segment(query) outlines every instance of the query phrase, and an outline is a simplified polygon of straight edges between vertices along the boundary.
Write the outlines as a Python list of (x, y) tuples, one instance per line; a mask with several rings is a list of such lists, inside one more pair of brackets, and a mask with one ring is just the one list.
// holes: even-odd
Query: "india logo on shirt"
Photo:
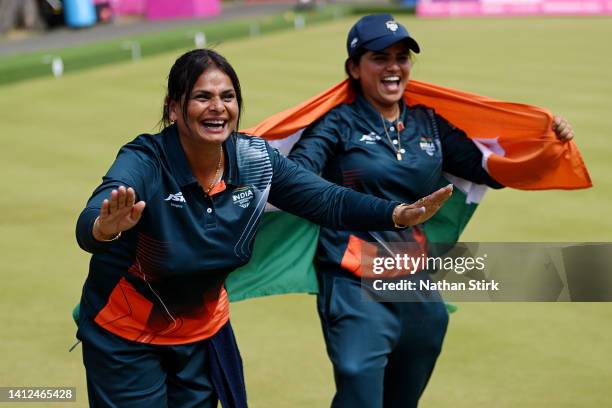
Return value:
[(419, 143), (420, 148), (424, 151), (430, 156), (433, 156), (435, 151), (435, 146), (434, 142), (432, 138), (427, 136), (421, 136)]
[(232, 194), (232, 200), (234, 205), (237, 205), (243, 208), (248, 208), (254, 196), (253, 190), (252, 190), (251, 186), (243, 186), (235, 189)]

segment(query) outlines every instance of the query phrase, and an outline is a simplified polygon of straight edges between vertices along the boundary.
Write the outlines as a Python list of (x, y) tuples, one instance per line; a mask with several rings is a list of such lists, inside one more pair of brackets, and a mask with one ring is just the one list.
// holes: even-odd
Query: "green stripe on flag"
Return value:
[[(225, 284), (230, 300), (234, 302), (255, 297), (293, 293), (318, 293), (318, 286), (313, 261), (318, 242), (319, 227), (303, 219), (281, 211), (265, 213), (255, 240), (253, 254), (249, 263), (231, 273), (226, 280)], [(430, 242), (435, 243), (454, 244), (459, 238), (463, 230), (479, 204), (466, 202), (467, 196), (459, 188), (455, 188), (452, 196), (432, 219), (425, 223), (425, 234)], [(443, 180), (439, 186), (447, 185), (449, 181)]]
[[(424, 224), (424, 232), (429, 242), (436, 243), (454, 244), (458, 241), (461, 234), (474, 213), (478, 205), (477, 203), (467, 203), (467, 195), (455, 186), (451, 197), (430, 220)], [(449, 183), (446, 181), (440, 184), (441, 187)]]
[(284, 212), (278, 211), (265, 213), (255, 240), (253, 253), (249, 263), (231, 273), (226, 280), (225, 285), (229, 295), (230, 301), (239, 301), (254, 297), (291, 293), (318, 293), (318, 286), (313, 261), (318, 242), (319, 227), (305, 220)]

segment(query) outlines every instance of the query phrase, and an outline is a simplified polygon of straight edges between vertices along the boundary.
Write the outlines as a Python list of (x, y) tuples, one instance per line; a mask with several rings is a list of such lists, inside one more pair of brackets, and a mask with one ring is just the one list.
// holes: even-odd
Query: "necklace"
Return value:
[(393, 142), (387, 130), (384, 118), (383, 118), (382, 114), (380, 115), (383, 129), (388, 140), (395, 152), (397, 160), (400, 161), (402, 160), (402, 155), (405, 151), (401, 146), (400, 132), (399, 125), (399, 116), (395, 121), (395, 128), (397, 135), (397, 147)]
[(205, 191), (205, 192), (208, 196), (210, 192), (218, 181), (220, 174), (222, 166), (222, 162), (223, 154), (222, 146), (220, 144), (219, 160), (218, 162), (216, 171), (214, 176), (209, 186)]

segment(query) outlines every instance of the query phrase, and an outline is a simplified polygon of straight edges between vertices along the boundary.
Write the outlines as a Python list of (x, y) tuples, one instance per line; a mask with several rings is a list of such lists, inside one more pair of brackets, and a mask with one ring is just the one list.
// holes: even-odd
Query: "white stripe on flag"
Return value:
[[(268, 141), (269, 145), (274, 148), (278, 150), (283, 156), (287, 156), (291, 150), (294, 145), (300, 138), (304, 130), (304, 127), (296, 132), (282, 139), (279, 139)], [(265, 212), (270, 212), (279, 211), (281, 210), (272, 205), (268, 202), (266, 205)]]
[[(466, 195), (466, 204), (477, 204), (481, 202), (488, 189), (487, 185), (477, 184), (456, 176), (444, 172), (444, 177), (456, 186), (461, 191)], [(487, 165), (488, 158), (493, 154), (505, 156), (505, 151), (499, 143), (499, 138), (490, 139), (488, 138), (473, 138), (471, 139), (482, 153), (482, 166), (488, 173), (489, 171)]]
[(488, 189), (486, 185), (481, 184), (477, 184), (459, 177), (453, 175), (448, 173), (443, 173), (443, 176), (456, 187), (465, 194), (466, 198), (466, 204), (477, 204), (481, 201)]
[(304, 130), (304, 127), (296, 132), (282, 139), (278, 139), (269, 141), (268, 142), (272, 147), (277, 149), (285, 156), (287, 156), (291, 150), (293, 146), (300, 138)]
[(483, 154), (482, 162), (482, 166), (488, 173), (489, 171), (487, 165), (488, 159), (492, 153), (501, 156), (505, 156), (505, 151), (499, 143), (499, 138), (490, 139), (480, 138), (473, 138), (471, 139)]

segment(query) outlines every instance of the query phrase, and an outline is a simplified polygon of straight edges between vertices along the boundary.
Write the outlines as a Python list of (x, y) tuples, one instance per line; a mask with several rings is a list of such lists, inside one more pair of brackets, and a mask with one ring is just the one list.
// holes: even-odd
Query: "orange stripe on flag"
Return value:
[[(592, 181), (575, 142), (559, 142), (551, 129), (552, 115), (549, 111), (535, 106), (505, 102), (470, 93), (417, 81), (410, 81), (404, 97), (408, 106), (423, 105), (430, 107), (454, 125), (463, 130), (471, 139), (489, 139), (501, 147), (504, 155), (491, 153), (487, 162), (487, 168), (492, 177), (505, 186), (525, 190), (554, 189), (575, 189), (592, 187)], [(306, 127), (340, 104), (349, 103), (354, 99), (354, 92), (350, 89), (349, 82), (345, 80), (301, 104), (270, 117), (254, 127), (247, 129), (246, 133), (263, 137), (268, 140), (283, 139)]]

